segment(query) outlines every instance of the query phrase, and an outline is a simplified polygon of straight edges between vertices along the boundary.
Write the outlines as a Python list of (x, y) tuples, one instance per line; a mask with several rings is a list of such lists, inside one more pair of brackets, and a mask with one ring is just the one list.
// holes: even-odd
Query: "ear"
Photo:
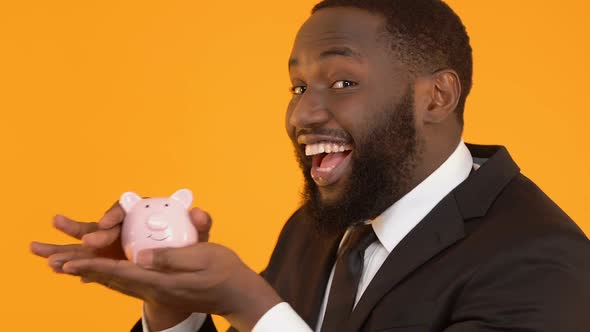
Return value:
[(424, 122), (433, 124), (443, 122), (451, 114), (455, 113), (461, 94), (461, 85), (458, 74), (454, 71), (449, 69), (445, 69), (432, 74), (431, 79), (431, 99), (424, 116)]
[(120, 205), (121, 205), (126, 213), (128, 213), (138, 201), (140, 201), (142, 198), (136, 194), (132, 192), (125, 192), (121, 197), (119, 200)]
[(181, 189), (177, 191), (171, 196), (170, 197), (178, 201), (187, 209), (189, 208), (192, 203), (193, 197), (192, 192), (188, 189)]

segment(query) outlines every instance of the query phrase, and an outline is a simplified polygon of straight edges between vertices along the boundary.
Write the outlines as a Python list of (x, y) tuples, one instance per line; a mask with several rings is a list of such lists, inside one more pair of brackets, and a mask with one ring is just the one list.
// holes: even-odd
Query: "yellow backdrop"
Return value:
[[(2, 330), (42, 331), (113, 331), (123, 331), (132, 325), (140, 313), (140, 302), (94, 285), (83, 285), (74, 278), (53, 274), (42, 260), (28, 253), (30, 240), (69, 241), (50, 227), (51, 217), (58, 212), (83, 220), (95, 220), (123, 191), (132, 190), (146, 196), (166, 195), (184, 186), (195, 190), (196, 204), (211, 212), (215, 219), (213, 240), (235, 249), (254, 270), (264, 268), (282, 224), (297, 206), (301, 179), (283, 128), (283, 118), (288, 98), (287, 59), (294, 35), (316, 0), (284, 1), (214, 1), (23, 0), (0, 2), (0, 179), (4, 229), (0, 249), (2, 257)], [(449, 0), (466, 22), (475, 48), (475, 84), (466, 115), (466, 141), (507, 145), (522, 169), (588, 232), (590, 228), (589, 195), (588, 113), (589, 5), (587, 1), (499, 0), (495, 1)]]

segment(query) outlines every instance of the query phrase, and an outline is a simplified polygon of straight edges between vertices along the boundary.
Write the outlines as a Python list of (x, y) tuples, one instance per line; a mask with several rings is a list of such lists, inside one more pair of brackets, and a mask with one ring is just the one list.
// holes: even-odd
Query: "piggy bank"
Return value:
[(192, 192), (187, 189), (180, 189), (168, 198), (148, 198), (144, 199), (132, 192), (127, 192), (122, 195), (119, 202), (126, 214), (122, 227), (121, 239), (124, 252), (130, 261), (136, 262), (137, 253), (144, 249), (168, 247), (182, 247), (196, 243), (197, 239), (197, 232), (190, 219), (188, 211), (193, 199)]

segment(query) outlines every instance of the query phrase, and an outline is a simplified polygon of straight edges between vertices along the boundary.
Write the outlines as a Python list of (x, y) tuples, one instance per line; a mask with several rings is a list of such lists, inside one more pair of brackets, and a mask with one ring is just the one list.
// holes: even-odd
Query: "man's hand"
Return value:
[(225, 316), (234, 326), (241, 330), (250, 330), (262, 315), (281, 300), (271, 287), (259, 276), (242, 263), (235, 253), (223, 246), (207, 243), (212, 223), (210, 216), (205, 212), (197, 208), (192, 209), (189, 214), (199, 236), (199, 243), (190, 247), (151, 250), (140, 253), (138, 257), (138, 266), (126, 260), (120, 242), (121, 224), (125, 216), (123, 209), (116, 202), (98, 222), (79, 222), (63, 216), (55, 216), (53, 227), (81, 241), (80, 243), (64, 245), (34, 242), (30, 246), (34, 254), (47, 258), (51, 267), (57, 272), (82, 276), (83, 281), (100, 283), (112, 289), (145, 300), (146, 317), (151, 328), (155, 330), (164, 329), (175, 325), (186, 318), (192, 312), (214, 313)]
[(71, 260), (75, 259), (97, 257), (102, 257), (114, 259), (126, 259), (121, 245), (120, 238), (121, 223), (125, 215), (123, 209), (116, 202), (98, 222), (82, 222), (76, 221), (61, 215), (54, 217), (53, 222), (53, 226), (57, 229), (70, 236), (81, 241), (81, 243), (62, 245), (56, 244), (35, 242), (31, 243), (31, 250), (34, 254), (48, 259), (48, 262), (55, 272), (61, 273), (63, 264)]
[(256, 273), (247, 267), (233, 251), (220, 245), (209, 243), (198, 243), (189, 247), (143, 250), (138, 255), (138, 265), (126, 261), (95, 257), (78, 259), (67, 262), (63, 267), (64, 272), (80, 276), (86, 281), (99, 283), (125, 294), (142, 299), (148, 303), (153, 303), (181, 311), (212, 313), (224, 316), (235, 327), (242, 331), (251, 330), (258, 320), (271, 308), (282, 301), (272, 288)]
[[(34, 254), (48, 259), (49, 264), (56, 272), (61, 273), (63, 264), (74, 259), (100, 257), (121, 260), (126, 259), (121, 244), (121, 224), (125, 217), (125, 212), (117, 201), (98, 222), (80, 222), (61, 215), (54, 216), (53, 226), (62, 232), (82, 242), (64, 245), (36, 242), (31, 242), (31, 250)], [(193, 208), (189, 213), (192, 222), (198, 232), (199, 242), (207, 242), (212, 223), (210, 216), (199, 208)]]
[[(121, 243), (121, 224), (125, 217), (125, 212), (117, 201), (104, 215), (98, 222), (79, 222), (61, 215), (54, 217), (53, 222), (54, 227), (64, 233), (81, 241), (77, 243), (64, 245), (57, 244), (36, 242), (31, 243), (31, 250), (34, 254), (48, 259), (48, 263), (55, 272), (63, 274), (63, 265), (71, 260), (80, 259), (101, 258), (112, 259), (113, 261), (126, 260)], [(185, 319), (190, 313), (185, 310), (177, 311), (155, 303), (146, 303), (146, 317), (150, 326), (157, 330), (173, 326)], [(198, 232), (199, 242), (207, 242), (212, 224), (210, 216), (206, 212), (194, 207), (189, 213), (190, 218)]]

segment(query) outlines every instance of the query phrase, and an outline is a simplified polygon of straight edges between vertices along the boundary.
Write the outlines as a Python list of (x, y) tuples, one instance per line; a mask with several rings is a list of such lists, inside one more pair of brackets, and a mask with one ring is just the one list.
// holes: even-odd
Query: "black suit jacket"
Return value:
[[(468, 145), (473, 157), (487, 159), (478, 171), (474, 172), (447, 196), (408, 234), (390, 254), (364, 293), (347, 322), (338, 331), (346, 332), (367, 331), (395, 332), (432, 331), (458, 332), (509, 331), (590, 331), (590, 242), (572, 220), (533, 183), (523, 175), (504, 147)], [(282, 231), (268, 266), (262, 275), (313, 329), (317, 322), (320, 305), (334, 260), (339, 237), (319, 237), (301, 211), (297, 211), (288, 221)], [(209, 319), (200, 331), (216, 331)]]

